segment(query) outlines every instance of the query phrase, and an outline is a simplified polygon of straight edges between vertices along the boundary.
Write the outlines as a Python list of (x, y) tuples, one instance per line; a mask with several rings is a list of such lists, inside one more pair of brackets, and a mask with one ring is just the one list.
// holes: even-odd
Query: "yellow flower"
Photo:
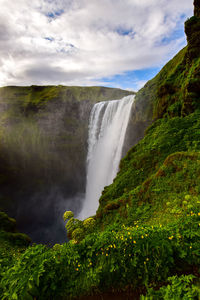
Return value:
[(106, 253), (106, 256), (108, 256), (108, 253)]
[(142, 234), (141, 238), (143, 239), (144, 237)]
[(198, 216), (200, 216), (200, 212), (199, 211)]
[(192, 246), (188, 247), (191, 249), (192, 249)]
[(133, 243), (136, 244), (136, 241), (134, 239)]
[(149, 258), (146, 258), (146, 261), (149, 261)]

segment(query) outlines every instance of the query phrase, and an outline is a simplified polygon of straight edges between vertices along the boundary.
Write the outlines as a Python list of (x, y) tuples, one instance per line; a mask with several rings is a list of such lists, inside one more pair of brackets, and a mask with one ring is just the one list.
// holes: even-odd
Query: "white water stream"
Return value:
[(130, 95), (119, 100), (107, 101), (95, 104), (91, 112), (89, 124), (88, 150), (87, 161), (87, 175), (86, 194), (82, 210), (79, 216), (80, 219), (84, 219), (95, 214), (99, 204), (99, 199), (104, 187), (111, 184), (117, 173), (122, 154), (123, 146), (127, 127), (129, 119), (134, 96)]

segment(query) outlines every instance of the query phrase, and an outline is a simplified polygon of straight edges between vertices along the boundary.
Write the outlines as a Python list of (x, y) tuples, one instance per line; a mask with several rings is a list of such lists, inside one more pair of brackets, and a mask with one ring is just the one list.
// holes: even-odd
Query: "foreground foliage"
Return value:
[(116, 226), (111, 227), (100, 234), (93, 233), (89, 235), (82, 241), (78, 244), (69, 243), (51, 248), (41, 245), (29, 247), (24, 253), (12, 256), (12, 260), (4, 261), (4, 267), (1, 271), (1, 284), (2, 294), (1, 299), (61, 299), (77, 297), (81, 295), (98, 293), (109, 290), (116, 290), (129, 288), (136, 289), (146, 287), (146, 288), (161, 284), (166, 281), (168, 277), (181, 272), (188, 272), (197, 275), (200, 261), (200, 249), (199, 245), (200, 231), (200, 215), (199, 211), (195, 211), (191, 212), (187, 211), (184, 217), (170, 225), (144, 226), (139, 226), (136, 221), (134, 226), (128, 227), (123, 224), (120, 229)]
[(153, 290), (152, 288), (147, 290), (149, 291), (148, 292), (146, 296), (142, 296), (140, 300), (150, 300), (154, 299), (159, 300), (165, 299), (163, 300), (180, 300), (195, 299), (199, 299), (200, 295), (200, 282), (195, 276), (191, 275), (181, 275), (180, 277), (176, 276), (170, 277), (168, 279), (169, 284), (166, 286), (161, 287), (158, 291)]

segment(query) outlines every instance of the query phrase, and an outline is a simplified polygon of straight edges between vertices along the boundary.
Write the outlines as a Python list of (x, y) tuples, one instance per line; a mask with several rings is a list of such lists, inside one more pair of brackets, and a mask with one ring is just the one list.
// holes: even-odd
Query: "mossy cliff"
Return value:
[(62, 224), (57, 224), (59, 217), (65, 209), (66, 203), (72, 209), (76, 211), (80, 205), (81, 197), (73, 198), (75, 194), (84, 193), (85, 183), (85, 165), (87, 150), (88, 122), (91, 109), (95, 102), (113, 99), (119, 99), (131, 93), (118, 89), (99, 87), (76, 87), (54, 86), (31, 86), (29, 87), (6, 87), (0, 88), (0, 209), (17, 218), (20, 229), (24, 230), (36, 240), (43, 241), (58, 240), (65, 235), (62, 229)]
[[(148, 121), (153, 123), (146, 131), (145, 136), (137, 145), (130, 149), (127, 155), (122, 159), (119, 172), (112, 185), (105, 188), (100, 199), (100, 204), (96, 216), (100, 227), (103, 228), (109, 224), (115, 222), (132, 224), (133, 220), (140, 220), (141, 222), (154, 223), (161, 219), (164, 222), (168, 222), (178, 215), (183, 207), (183, 203), (188, 194), (188, 205), (199, 205), (200, 191), (199, 182), (200, 178), (199, 171), (200, 131), (200, 40), (200, 17), (197, 12), (197, 6), (195, 16), (186, 21), (185, 28), (188, 43), (186, 47), (179, 52), (174, 58), (167, 63), (157, 76), (148, 82), (136, 95), (136, 99), (135, 104), (138, 112), (137, 117), (141, 120)], [(170, 209), (174, 206), (174, 210)]]

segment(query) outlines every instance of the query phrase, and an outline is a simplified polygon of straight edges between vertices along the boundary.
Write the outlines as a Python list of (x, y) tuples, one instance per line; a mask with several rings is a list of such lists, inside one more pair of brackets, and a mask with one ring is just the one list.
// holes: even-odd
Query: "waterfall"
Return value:
[(98, 207), (99, 201), (103, 188), (108, 185), (111, 184), (117, 173), (121, 156), (127, 127), (129, 119), (134, 96), (130, 95), (119, 100), (106, 101), (95, 104), (90, 114), (88, 143), (87, 166), (87, 173), (86, 194), (82, 210), (78, 218), (84, 219), (89, 216), (94, 215)]

